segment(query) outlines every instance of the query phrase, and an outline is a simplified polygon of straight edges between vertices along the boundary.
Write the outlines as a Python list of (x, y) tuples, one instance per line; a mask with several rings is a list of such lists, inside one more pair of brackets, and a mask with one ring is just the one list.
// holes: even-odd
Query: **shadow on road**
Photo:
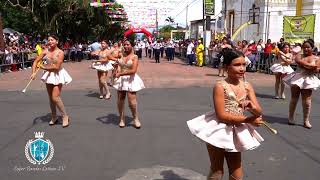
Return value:
[(272, 123), (284, 124), (288, 124), (288, 118), (286, 117), (281, 117), (266, 115), (263, 116), (263, 117), (267, 122)]
[(186, 179), (176, 174), (175, 173), (174, 171), (170, 170), (165, 170), (163, 171), (159, 174), (163, 176), (163, 179), (153, 179), (156, 180), (188, 180), (190, 179)]
[(256, 93), (256, 96), (260, 98), (270, 99), (274, 99), (274, 96), (266, 94), (262, 94)]
[(89, 91), (88, 94), (85, 95), (88, 97), (92, 97), (97, 98), (101, 95), (98, 93), (93, 91)]
[[(42, 123), (49, 123), (51, 119), (51, 113), (49, 113), (43, 116), (37, 117), (33, 120), (33, 125), (36, 125)], [(57, 124), (58, 124), (60, 123), (61, 125), (60, 119), (61, 121), (61, 117), (59, 116), (57, 116), (58, 120)]]
[[(1, 152), (11, 145), (12, 144), (14, 143), (22, 136), (36, 125), (38, 124), (45, 123), (49, 123), (51, 119), (51, 113), (49, 113), (43, 116), (37, 117), (33, 120), (32, 124), (27, 127), (24, 131), (18, 134), (13, 138), (8, 141), (4, 146), (0, 147), (0, 152)], [(61, 117), (58, 116), (58, 121)], [(58, 122), (59, 124), (59, 121)]]
[[(119, 125), (119, 116), (116, 114), (109, 114), (106, 116), (96, 118), (96, 120), (101, 122), (101, 123), (109, 125), (110, 124), (117, 126)], [(126, 126), (132, 126), (134, 125), (130, 124), (133, 120), (133, 118), (131, 117), (125, 116), (125, 122)]]

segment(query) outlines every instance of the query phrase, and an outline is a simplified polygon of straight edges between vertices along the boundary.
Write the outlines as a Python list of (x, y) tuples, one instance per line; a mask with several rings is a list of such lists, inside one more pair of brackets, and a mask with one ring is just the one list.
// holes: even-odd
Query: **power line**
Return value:
[(200, 1), (198, 0), (194, 0), (189, 4), (187, 4), (187, 6), (183, 9), (181, 10), (183, 11), (181, 11), (177, 14), (176, 14), (174, 18), (178, 17), (181, 13), (186, 10), (186, 7), (187, 9), (189, 5), (189, 9), (190, 8), (195, 4), (193, 3)]

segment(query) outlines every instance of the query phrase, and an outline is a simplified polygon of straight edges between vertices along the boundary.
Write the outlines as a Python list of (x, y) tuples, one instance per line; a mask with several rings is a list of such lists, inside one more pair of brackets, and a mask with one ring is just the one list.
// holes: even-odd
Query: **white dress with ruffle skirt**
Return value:
[[(115, 61), (108, 61), (106, 62), (96, 62), (92, 63), (91, 67), (94, 69), (98, 70), (99, 71), (105, 72), (110, 71), (114, 69), (113, 65), (115, 64)], [(102, 59), (107, 57), (107, 56), (100, 53), (99, 54), (99, 59)]]
[[(131, 75), (127, 75), (121, 76), (119, 78), (115, 79), (114, 78), (113, 87), (119, 91), (123, 91), (136, 92), (140, 90), (145, 88), (144, 84), (142, 80), (138, 75), (139, 74), (135, 74)], [(133, 63), (132, 59), (129, 59), (126, 63), (123, 59), (119, 59), (118, 64), (120, 66), (121, 72), (124, 72), (132, 68)]]
[[(213, 111), (197, 117), (191, 120), (187, 121), (187, 124), (191, 133), (203, 141), (210, 144), (215, 147), (223, 149), (228, 152), (241, 152), (247, 150), (252, 150), (258, 147), (263, 140), (264, 140), (251, 124), (246, 123), (242, 123), (237, 125), (233, 124), (227, 124), (219, 121)], [(225, 104), (225, 111), (232, 114), (237, 115), (243, 115), (243, 109), (239, 106), (239, 102), (246, 101), (247, 95), (243, 97), (238, 100), (235, 94), (231, 89), (228, 84), (224, 81), (219, 81), (224, 88)]]
[[(298, 66), (297, 70), (291, 74), (283, 78), (283, 81), (286, 85), (291, 86), (295, 85), (299, 87), (301, 89), (311, 89), (316, 90), (320, 85), (320, 81), (315, 73), (307, 69), (300, 66)], [(316, 62), (313, 63), (316, 64)]]
[[(43, 75), (42, 75), (41, 79), (44, 83), (49, 84), (57, 85), (61, 84), (66, 85), (64, 84), (69, 84), (72, 80), (71, 76), (68, 73), (62, 66), (59, 70), (55, 71), (51, 71), (45, 70)], [(53, 59), (49, 59), (46, 55), (43, 59), (44, 60), (46, 64), (55, 64), (57, 63), (58, 51), (54, 54)]]
[(270, 70), (274, 73), (289, 74), (293, 73), (294, 71), (291, 67), (290, 65), (283, 65), (279, 62), (278, 62), (274, 64), (270, 67)]

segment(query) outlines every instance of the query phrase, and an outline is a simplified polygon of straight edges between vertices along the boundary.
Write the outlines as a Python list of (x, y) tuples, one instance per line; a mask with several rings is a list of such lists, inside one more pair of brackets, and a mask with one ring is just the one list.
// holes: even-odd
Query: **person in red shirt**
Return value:
[(269, 59), (273, 56), (270, 56), (273, 48), (272, 46), (271, 39), (268, 39), (266, 44), (265, 45), (264, 52), (264, 56), (262, 64), (264, 70), (268, 70), (268, 65), (270, 64), (270, 60), (272, 59)]
[(265, 45), (264, 52), (267, 53), (271, 53), (272, 49), (272, 46), (271, 39), (268, 39), (266, 44)]

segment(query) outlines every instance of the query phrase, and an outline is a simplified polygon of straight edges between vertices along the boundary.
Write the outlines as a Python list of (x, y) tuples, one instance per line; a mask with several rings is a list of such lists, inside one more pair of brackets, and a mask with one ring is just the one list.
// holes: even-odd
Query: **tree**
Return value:
[(165, 25), (167, 26), (162, 26), (164, 27), (160, 28), (159, 33), (159, 37), (162, 38), (167, 39), (171, 37), (171, 30), (175, 30), (176, 28), (170, 25)]
[(4, 51), (5, 48), (3, 36), (2, 37), (3, 31), (3, 27), (2, 22), (1, 11), (0, 13), (0, 51)]
[[(127, 19), (123, 18), (114, 23), (104, 8), (94, 8), (89, 6), (89, 0), (0, 0), (5, 2), (0, 4), (0, 10), (6, 14), (4, 21), (4, 27), (10, 27), (21, 32), (29, 33), (33, 32), (45, 35), (53, 32), (66, 39), (67, 37), (79, 41), (94, 37), (96, 38), (111, 39), (111, 40), (122, 37), (124, 29), (121, 23), (127, 21)], [(124, 8), (121, 4), (116, 3), (110, 8)]]

